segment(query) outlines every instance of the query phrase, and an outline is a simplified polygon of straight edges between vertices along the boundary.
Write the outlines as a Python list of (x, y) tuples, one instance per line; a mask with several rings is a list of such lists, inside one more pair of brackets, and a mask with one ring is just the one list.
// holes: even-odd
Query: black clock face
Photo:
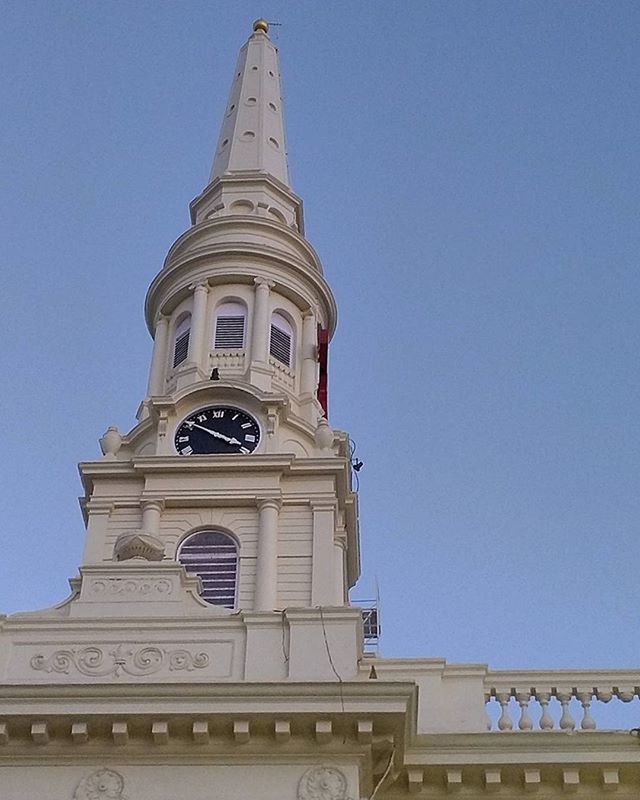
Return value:
[(194, 413), (181, 423), (176, 432), (174, 440), (176, 449), (181, 455), (204, 454), (247, 454), (255, 450), (260, 440), (260, 429), (258, 424), (247, 412), (231, 407), (209, 407)]

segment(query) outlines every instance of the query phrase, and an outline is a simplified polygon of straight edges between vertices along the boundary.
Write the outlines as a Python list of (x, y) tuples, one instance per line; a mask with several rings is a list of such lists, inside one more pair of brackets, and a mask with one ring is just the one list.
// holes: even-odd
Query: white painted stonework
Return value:
[[(78, 577), (71, 578), (71, 595), (54, 608), (0, 618), (0, 800), (248, 800), (389, 800), (413, 794), (421, 798), (499, 796), (640, 797), (640, 741), (627, 731), (598, 731), (598, 704), (638, 702), (639, 671), (492, 671), (484, 664), (450, 664), (441, 659), (385, 659), (364, 652), (362, 611), (349, 605), (348, 592), (359, 576), (358, 507), (352, 485), (349, 435), (330, 429), (319, 400), (318, 327), (332, 336), (338, 315), (317, 254), (305, 239), (301, 203), (289, 186), (277, 52), (260, 20), (240, 54), (208, 186), (191, 205), (193, 226), (174, 243), (146, 298), (146, 321), (154, 340), (147, 392), (131, 432), (108, 428), (100, 440), (104, 457), (81, 464), (86, 541)], [(180, 455), (174, 441), (178, 427), (205, 408), (232, 407), (256, 420), (260, 437), (254, 451)], [(227, 607), (203, 600), (204, 581), (180, 563), (180, 548), (191, 534), (219, 532), (236, 553), (199, 574), (217, 586), (227, 582), (235, 602)], [(238, 348), (216, 347), (215, 324), (221, 307), (243, 318)], [(272, 321), (284, 319), (291, 333), (289, 359), (270, 344)], [(241, 442), (210, 427), (207, 435), (239, 446)], [(177, 358), (176, 334), (190, 331)]]

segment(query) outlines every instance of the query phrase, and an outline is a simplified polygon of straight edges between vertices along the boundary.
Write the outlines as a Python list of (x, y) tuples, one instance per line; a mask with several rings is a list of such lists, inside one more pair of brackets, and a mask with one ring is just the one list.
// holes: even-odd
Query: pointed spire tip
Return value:
[(261, 31), (268, 35), (269, 23), (264, 19), (260, 18), (255, 20), (253, 24), (253, 32)]

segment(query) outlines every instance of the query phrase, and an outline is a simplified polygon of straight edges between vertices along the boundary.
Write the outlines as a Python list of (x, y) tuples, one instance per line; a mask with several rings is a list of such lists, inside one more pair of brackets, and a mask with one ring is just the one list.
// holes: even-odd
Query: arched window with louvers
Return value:
[(173, 368), (186, 361), (188, 353), (191, 324), (191, 313), (186, 313), (178, 319), (174, 333), (174, 342), (172, 364)]
[(238, 566), (238, 546), (236, 540), (226, 532), (215, 530), (197, 531), (186, 537), (178, 549), (177, 559), (185, 568), (188, 573), (200, 577), (202, 584), (202, 598), (210, 604), (233, 609), (237, 604)]
[(215, 316), (213, 350), (228, 350), (243, 349), (245, 345), (246, 313), (246, 308), (242, 302), (228, 301), (220, 304), (216, 310)]
[(294, 332), (293, 326), (287, 318), (279, 311), (275, 311), (272, 315), (271, 319), (270, 334), (270, 356), (291, 369), (293, 366), (293, 354)]

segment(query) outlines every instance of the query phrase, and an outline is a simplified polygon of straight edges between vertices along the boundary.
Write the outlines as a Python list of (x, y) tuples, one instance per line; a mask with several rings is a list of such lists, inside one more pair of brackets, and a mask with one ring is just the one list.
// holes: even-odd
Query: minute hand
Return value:
[(241, 444), (237, 439), (228, 437), (220, 432), (212, 430), (196, 423), (191, 423), (191, 427), (194, 427), (206, 432), (215, 437), (221, 439), (230, 444)]

